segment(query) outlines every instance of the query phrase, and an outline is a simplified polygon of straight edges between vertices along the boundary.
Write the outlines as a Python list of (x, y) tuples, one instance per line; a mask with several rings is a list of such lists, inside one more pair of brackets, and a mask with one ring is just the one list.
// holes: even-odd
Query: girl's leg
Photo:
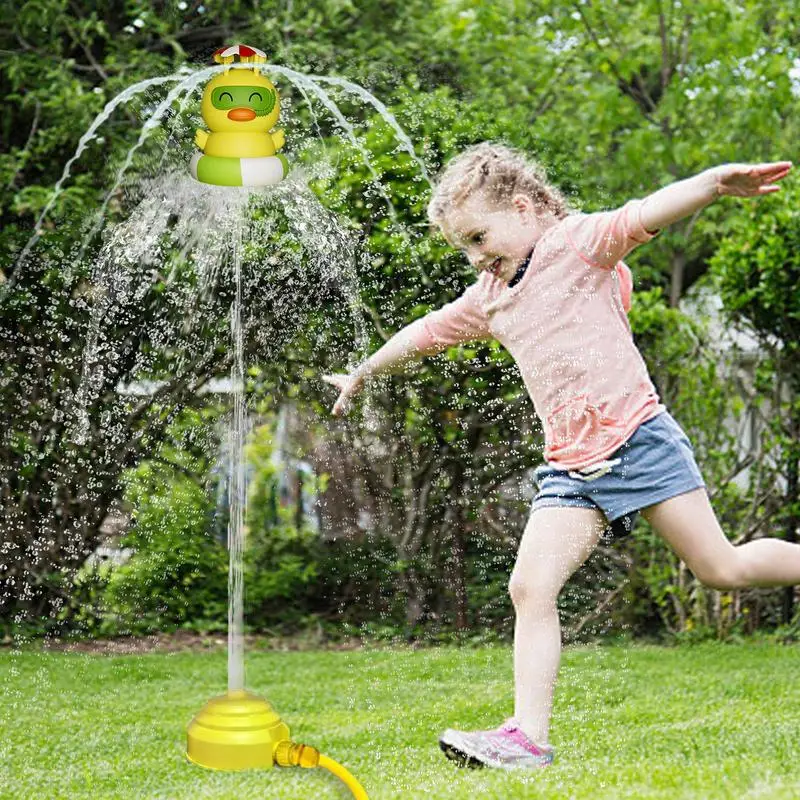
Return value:
[(728, 589), (752, 586), (780, 586), (800, 583), (800, 544), (793, 544), (773, 538), (758, 539), (738, 546), (732, 544), (721, 529), (704, 488), (699, 488), (641, 510), (641, 514), (670, 545), (698, 579), (708, 586), (719, 589)]
[(541, 745), (547, 744), (554, 689), (560, 661), (561, 635), (556, 603), (559, 592), (569, 577), (591, 554), (607, 524), (606, 518), (598, 508), (542, 507), (532, 512), (523, 535), (509, 585), (509, 590), (516, 612), (514, 648), (515, 696), (515, 715), (524, 733), (534, 742)]

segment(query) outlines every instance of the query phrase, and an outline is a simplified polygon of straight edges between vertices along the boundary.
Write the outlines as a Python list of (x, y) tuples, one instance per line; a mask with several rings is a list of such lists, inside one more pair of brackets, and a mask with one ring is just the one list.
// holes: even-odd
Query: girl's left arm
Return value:
[(722, 195), (729, 195), (743, 197), (760, 196), (780, 190), (774, 183), (787, 175), (792, 166), (791, 160), (759, 164), (725, 164), (707, 170), (688, 179), (671, 184), (644, 198), (641, 210), (641, 222), (648, 231), (656, 231), (705, 207)]

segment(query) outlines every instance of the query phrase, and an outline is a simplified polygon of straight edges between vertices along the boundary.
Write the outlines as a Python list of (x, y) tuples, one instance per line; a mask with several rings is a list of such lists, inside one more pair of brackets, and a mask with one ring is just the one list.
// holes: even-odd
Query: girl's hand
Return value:
[(349, 375), (345, 374), (322, 375), (322, 379), (327, 382), (339, 388), (340, 394), (332, 409), (332, 413), (337, 416), (345, 414), (350, 410), (351, 404), (351, 398), (360, 392), (364, 385), (364, 377), (354, 373)]
[(715, 168), (716, 188), (717, 195), (727, 195), (744, 197), (764, 195), (778, 191), (781, 188), (772, 184), (786, 176), (792, 167), (792, 161), (777, 162), (757, 164), (726, 164)]

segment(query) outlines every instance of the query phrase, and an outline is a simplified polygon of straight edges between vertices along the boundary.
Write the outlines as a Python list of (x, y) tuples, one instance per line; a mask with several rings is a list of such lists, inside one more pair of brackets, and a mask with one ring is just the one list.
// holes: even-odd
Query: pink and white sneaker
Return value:
[(525, 735), (515, 719), (511, 717), (495, 730), (464, 732), (448, 729), (439, 737), (440, 747), (448, 758), (457, 762), (459, 766), (479, 767), (487, 766), (505, 769), (533, 769), (547, 766), (553, 762), (554, 750), (550, 745), (536, 745)]

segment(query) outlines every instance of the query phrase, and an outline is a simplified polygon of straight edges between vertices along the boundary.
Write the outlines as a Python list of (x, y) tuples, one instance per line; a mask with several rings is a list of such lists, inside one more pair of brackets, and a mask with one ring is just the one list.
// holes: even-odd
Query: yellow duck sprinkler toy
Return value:
[[(225, 186), (264, 186), (279, 183), (289, 170), (286, 159), (276, 152), (284, 145), (283, 131), (272, 130), (279, 117), (278, 93), (270, 81), (254, 69), (233, 67), (211, 80), (205, 88), (202, 100), (202, 116), (211, 131), (198, 130), (194, 140), (203, 153), (196, 153), (191, 162), (192, 176), (201, 182)], [(229, 690), (227, 694), (212, 698), (193, 719), (187, 729), (186, 756), (190, 762), (210, 769), (227, 770), (268, 769), (274, 766), (288, 767), (323, 768), (335, 775), (346, 785), (356, 800), (368, 800), (367, 794), (356, 778), (343, 766), (312, 746), (292, 741), (288, 727), (267, 700), (243, 689)], [(266, 57), (262, 51), (242, 44), (215, 51), (214, 60), (218, 63), (266, 63)]]
[(207, 84), (203, 93), (201, 108), (202, 116), (210, 131), (197, 130), (194, 140), (200, 151), (193, 156), (190, 167), (192, 176), (199, 181), (210, 184), (226, 186), (264, 186), (278, 184), (288, 172), (288, 164), (284, 156), (276, 152), (284, 146), (284, 135), (281, 129), (273, 129), (280, 115), (279, 97), (276, 88), (266, 76), (258, 72), (254, 65), (267, 63), (266, 55), (262, 50), (240, 44), (218, 49), (212, 56), (217, 64), (254, 64), (253, 68), (232, 68), (215, 77)]

